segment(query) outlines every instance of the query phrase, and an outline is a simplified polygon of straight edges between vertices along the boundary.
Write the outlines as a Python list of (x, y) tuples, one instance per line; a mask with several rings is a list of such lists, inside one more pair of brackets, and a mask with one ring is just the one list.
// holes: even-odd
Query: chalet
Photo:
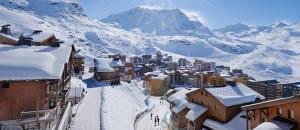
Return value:
[(142, 63), (143, 61), (141, 57), (135, 56), (130, 58), (130, 62), (137, 63)]
[(253, 129), (254, 130), (268, 130), (272, 129), (281, 130), (300, 130), (300, 125), (299, 127), (300, 119), (300, 114), (299, 110), (300, 106), (300, 97), (298, 96), (291, 96), (293, 97), (281, 98), (267, 101), (249, 105), (243, 106), (242, 109), (246, 111), (246, 117), (250, 120), (246, 122), (248, 127), (247, 126), (247, 130)]
[(32, 128), (33, 127), (39, 129), (53, 129), (56, 125), (60, 117), (66, 106), (66, 102), (68, 101), (68, 97), (70, 85), (72, 65), (72, 48), (66, 44), (58, 48), (42, 46), (27, 47), (11, 46), (0, 46), (0, 109), (1, 107), (0, 116), (0, 122), (4, 124), (8, 121), (17, 123), (24, 129)]
[(95, 67), (94, 78), (100, 81), (104, 81), (113, 84), (119, 84), (120, 82), (120, 78), (121, 76), (117, 67), (117, 66), (121, 66), (123, 64), (119, 61), (115, 61), (114, 59), (110, 58), (99, 58), (94, 60)]
[[(172, 114), (171, 122), (176, 126), (179, 124), (186, 124), (175, 128), (179, 129), (186, 128), (189, 130), (195, 130), (203, 128), (214, 129), (211, 125), (212, 123), (221, 124), (225, 125), (229, 123), (234, 119), (242, 112), (241, 107), (243, 105), (252, 103), (258, 100), (264, 99), (264, 97), (246, 86), (239, 83), (234, 86), (217, 87), (197, 89), (193, 88), (193, 90), (186, 93), (182, 92), (186, 95), (177, 96), (182, 98), (180, 100), (176, 100), (176, 102), (168, 99), (170, 101)], [(178, 111), (174, 112), (173, 109)], [(181, 116), (177, 114), (181, 114)]]
[(178, 66), (187, 66), (188, 62), (187, 59), (183, 58), (179, 58), (178, 61)]
[(13, 37), (11, 33), (10, 27), (9, 23), (8, 25), (1, 26), (0, 37), (0, 44), (13, 45), (15, 45), (17, 43), (18, 39)]
[(148, 64), (152, 58), (152, 55), (142, 55), (142, 57), (143, 63)]
[(76, 53), (75, 55), (74, 53), (73, 59), (72, 63), (73, 61), (73, 70), (75, 74), (77, 74), (82, 75), (84, 72), (84, 67), (85, 69), (84, 62), (85, 64), (84, 60), (85, 60), (84, 56), (83, 56), (78, 53)]
[[(256, 100), (264, 99), (264, 97), (246, 86), (240, 83), (237, 84), (233, 86), (228, 85), (224, 87), (217, 87), (198, 89), (189, 93), (185, 94), (190, 102), (197, 104), (203, 107), (205, 107), (202, 109), (198, 109), (201, 111), (205, 108), (208, 108), (206, 112), (201, 112), (203, 114), (193, 118), (195, 120), (189, 120), (189, 122), (188, 127), (193, 129), (196, 128), (202, 127), (202, 126), (207, 118), (214, 120), (220, 123), (225, 124), (229, 122), (231, 120), (237, 115), (241, 112), (241, 106), (247, 104), (252, 103), (258, 101)], [(205, 126), (208, 127), (210, 126)]]
[[(176, 88), (172, 91), (169, 91), (166, 95), (170, 95), (168, 93), (173, 93), (173, 94), (167, 97), (167, 100), (170, 104), (170, 108), (171, 112), (170, 117), (170, 123), (168, 124), (168, 128), (171, 130), (173, 130), (186, 129), (187, 127), (188, 120), (185, 117), (189, 110), (186, 106), (187, 106), (188, 101), (186, 95), (188, 93), (197, 89), (191, 88), (193, 89), (187, 88)], [(174, 91), (176, 92), (173, 92)]]
[(20, 36), (20, 40), (18, 41), (17, 45), (26, 45), (33, 46), (31, 45), (40, 46), (49, 46), (58, 47), (60, 43), (56, 37), (55, 37), (54, 33), (43, 32), (42, 30), (34, 30), (33, 33), (29, 34), (25, 34)]
[(177, 70), (177, 66), (178, 67), (176, 62), (166, 62), (166, 66), (167, 70)]
[(153, 71), (155, 72), (149, 72), (145, 73), (144, 83), (145, 87), (149, 89), (151, 95), (156, 96), (161, 96), (165, 94), (170, 88), (170, 78), (166, 75), (158, 71)]
[(124, 80), (125, 80), (129, 81), (135, 78), (136, 76), (135, 71), (135, 67), (134, 63), (130, 62), (126, 62), (125, 64), (125, 68), (124, 77), (123, 76)]
[(158, 52), (157, 50), (155, 59), (158, 61), (162, 61), (163, 57), (162, 53), (159, 51)]
[(115, 55), (108, 55), (108, 58), (118, 59), (122, 61), (121, 62), (125, 63), (126, 61), (126, 56), (125, 55), (117, 54)]

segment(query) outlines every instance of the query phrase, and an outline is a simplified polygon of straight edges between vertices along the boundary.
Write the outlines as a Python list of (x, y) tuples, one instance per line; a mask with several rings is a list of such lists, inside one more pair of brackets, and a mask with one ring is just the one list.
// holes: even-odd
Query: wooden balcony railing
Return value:
[(58, 103), (57, 106), (55, 108), (51, 109), (35, 111), (27, 111), (21, 112), (21, 117), (19, 121), (23, 123), (37, 122), (50, 121), (56, 118), (57, 112), (58, 114), (58, 109), (60, 106)]

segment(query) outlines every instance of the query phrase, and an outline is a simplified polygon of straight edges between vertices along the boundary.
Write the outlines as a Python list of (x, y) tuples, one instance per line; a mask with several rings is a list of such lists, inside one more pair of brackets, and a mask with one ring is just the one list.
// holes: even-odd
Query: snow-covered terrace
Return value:
[(44, 46), (31, 46), (33, 47), (25, 46), (8, 46), (0, 45), (0, 80), (30, 80), (51, 79), (60, 79), (62, 75), (64, 68), (64, 64), (68, 62), (71, 54), (71, 49), (70, 44), (65, 44), (60, 47), (56, 48)]

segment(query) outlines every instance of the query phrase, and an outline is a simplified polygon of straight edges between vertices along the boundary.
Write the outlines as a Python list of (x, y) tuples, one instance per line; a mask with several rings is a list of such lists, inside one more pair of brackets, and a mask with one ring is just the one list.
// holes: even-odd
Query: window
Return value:
[(209, 95), (206, 91), (206, 96), (210, 96)]
[(215, 105), (215, 109), (217, 112), (218, 107), (217, 109), (217, 105)]
[(288, 110), (288, 118), (290, 119), (294, 119), (294, 111), (292, 110)]
[(277, 108), (277, 113), (278, 115), (282, 115), (282, 108)]
[(208, 109), (210, 107), (210, 103), (208, 101)]
[(0, 88), (9, 88), (9, 82), (3, 82), (1, 83), (0, 84)]

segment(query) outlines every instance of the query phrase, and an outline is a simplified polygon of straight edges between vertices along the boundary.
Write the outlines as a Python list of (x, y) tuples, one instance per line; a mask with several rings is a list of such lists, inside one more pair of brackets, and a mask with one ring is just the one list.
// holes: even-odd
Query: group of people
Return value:
[[(159, 115), (155, 116), (154, 121), (155, 126), (158, 125), (159, 127), (159, 122), (160, 120), (158, 116)], [(151, 116), (151, 120), (152, 120), (153, 116), (152, 112), (150, 115)]]

